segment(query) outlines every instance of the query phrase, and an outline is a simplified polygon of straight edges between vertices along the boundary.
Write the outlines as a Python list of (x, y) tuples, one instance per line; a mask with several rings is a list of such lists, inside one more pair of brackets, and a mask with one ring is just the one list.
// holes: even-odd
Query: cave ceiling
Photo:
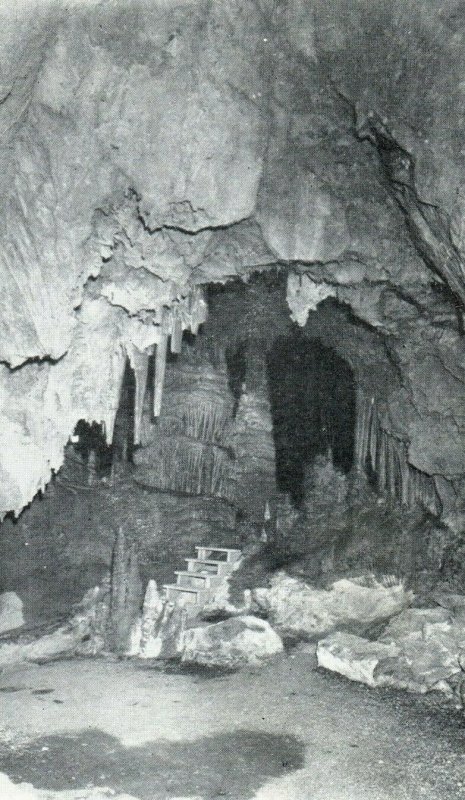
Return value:
[[(137, 368), (141, 356), (179, 325), (195, 332), (207, 316), (202, 287), (278, 267), (287, 272), (290, 317), (302, 326), (324, 298), (334, 297), (385, 339), (401, 388), (386, 399), (386, 424), (408, 442), (411, 461), (426, 472), (459, 479), (464, 473), (465, 422), (462, 311), (465, 299), (465, 79), (465, 11), (462, 3), (434, 0), (325, 0), (178, 2), (167, 0), (80, 0), (61, 2), (7, 0), (0, 11), (0, 268), (2, 291), (0, 295), (0, 511), (20, 511), (61, 465), (65, 443), (79, 418), (103, 422), (110, 439), (127, 355)], [(366, 357), (360, 346), (360, 368)]]

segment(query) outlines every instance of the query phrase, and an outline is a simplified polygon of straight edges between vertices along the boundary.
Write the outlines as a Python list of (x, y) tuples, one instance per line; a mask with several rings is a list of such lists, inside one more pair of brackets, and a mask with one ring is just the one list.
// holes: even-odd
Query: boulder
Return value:
[(378, 665), (388, 659), (393, 659), (400, 654), (399, 648), (394, 644), (385, 644), (374, 641), (370, 641), (354, 635), (343, 632), (336, 632), (318, 643), (317, 650), (317, 658), (319, 666), (340, 674), (351, 680), (363, 683), (372, 687), (379, 685), (375, 673)]
[(446, 608), (437, 607), (435, 608), (411, 608), (405, 609), (402, 613), (391, 619), (380, 638), (381, 641), (399, 641), (407, 639), (421, 639), (433, 631), (441, 630), (445, 632), (449, 630), (452, 622), (453, 616)]
[(182, 661), (211, 667), (220, 667), (233, 669), (247, 665), (259, 665), (267, 659), (283, 650), (283, 643), (278, 634), (273, 630), (268, 622), (253, 616), (239, 616), (217, 623), (185, 630), (183, 642)]
[(371, 686), (387, 686), (422, 693), (436, 689), (452, 696), (452, 686), (461, 682), (462, 666), (465, 662), (465, 627), (462, 618), (454, 617), (448, 609), (442, 608), (407, 609), (391, 620), (379, 640), (374, 642), (344, 633), (337, 633), (319, 642), (317, 649), (318, 665)]
[(389, 619), (400, 612), (409, 605), (413, 596), (400, 584), (385, 586), (372, 578), (364, 579), (344, 579), (336, 581), (327, 589), (317, 589), (280, 571), (272, 580), (270, 589), (258, 589), (254, 591), (253, 598), (260, 608), (268, 613), (268, 617), (271, 623), (281, 634), (308, 640), (317, 640), (337, 630), (344, 630), (357, 634), (362, 634), (371, 626)]
[(105, 598), (105, 592), (98, 587), (87, 592), (82, 601), (77, 606), (75, 615), (66, 623), (39, 636), (29, 633), (22, 633), (5, 635), (0, 642), (0, 668), (27, 661), (38, 662), (52, 659), (66, 654), (87, 655), (96, 655), (102, 651), (105, 641), (102, 633), (106, 620), (108, 608)]
[(461, 672), (460, 660), (462, 652), (465, 648), (465, 626), (462, 618), (455, 617), (448, 609), (440, 607), (429, 609), (407, 609), (389, 623), (379, 641), (386, 643), (396, 643), (402, 651), (402, 657), (379, 667), (378, 685), (387, 685), (419, 692), (425, 692), (437, 687), (444, 689), (444, 681)]
[(0, 594), (0, 634), (20, 627), (24, 625), (23, 608), (23, 602), (15, 592), (9, 591)]

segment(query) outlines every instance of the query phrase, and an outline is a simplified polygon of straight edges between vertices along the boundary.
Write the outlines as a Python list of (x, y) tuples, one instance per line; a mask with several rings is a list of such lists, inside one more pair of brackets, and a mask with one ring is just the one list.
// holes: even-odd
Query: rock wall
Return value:
[(0, 169), (0, 270), (3, 290), (0, 300), (0, 447), (2, 454), (0, 512), (20, 511), (62, 463), (64, 446), (78, 419), (103, 421), (110, 441), (126, 356), (132, 359), (142, 383), (149, 350), (181, 327), (196, 330), (204, 312), (197, 285), (280, 266), (292, 267), (289, 291), (292, 315), (300, 323), (324, 296), (334, 296), (384, 336), (397, 381), (385, 400), (384, 428), (407, 443), (409, 464), (448, 483), (448, 505), (459, 520), (464, 469), (464, 369), (462, 341), (465, 283), (463, 230), (465, 167), (461, 144), (465, 113), (462, 87), (464, 15), (452, 0), (394, 2), (342, 0), (305, 4), (298, 0), (283, 2), (138, 2), (134, 0), (31, 3), (5, 3), (1, 12)]

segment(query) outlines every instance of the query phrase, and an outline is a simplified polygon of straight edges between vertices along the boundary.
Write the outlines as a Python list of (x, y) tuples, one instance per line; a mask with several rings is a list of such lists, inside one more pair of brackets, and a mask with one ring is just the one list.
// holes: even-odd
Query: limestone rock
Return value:
[(381, 642), (390, 643), (395, 642), (402, 650), (402, 658), (384, 666), (378, 677), (380, 685), (389, 685), (421, 692), (430, 690), (437, 684), (460, 672), (460, 655), (465, 646), (465, 626), (462, 619), (453, 617), (449, 610), (441, 608), (431, 609), (408, 609), (390, 622), (380, 639)]
[(23, 610), (23, 603), (19, 596), (14, 592), (5, 592), (0, 595), (0, 633), (21, 627), (24, 623)]
[(108, 608), (105, 598), (106, 588), (97, 587), (88, 591), (77, 608), (77, 612), (67, 623), (45, 634), (34, 638), (33, 634), (20, 634), (14, 637), (5, 635), (0, 642), (0, 667), (8, 666), (26, 661), (37, 662), (47, 660), (70, 653), (79, 655), (94, 656), (103, 650), (105, 640), (103, 634), (107, 618)]
[(164, 604), (155, 580), (151, 579), (148, 583), (144, 599), (140, 631), (140, 642), (141, 652), (143, 653), (147, 650), (149, 641), (155, 636), (158, 622), (163, 612)]
[(378, 685), (378, 681), (375, 677), (375, 669), (386, 659), (393, 659), (400, 654), (400, 650), (396, 645), (370, 641), (354, 635), (342, 632), (338, 632), (318, 642), (317, 653), (318, 666), (340, 674), (351, 680), (363, 683), (369, 686), (373, 687)]
[(162, 613), (158, 620), (157, 624), (150, 635), (141, 640), (141, 649), (140, 656), (147, 659), (154, 658), (162, 658), (167, 659), (179, 657), (183, 644), (183, 636), (186, 624), (187, 612), (182, 603), (169, 601), (165, 603)]
[(192, 663), (212, 667), (237, 668), (248, 664), (255, 665), (261, 664), (268, 658), (283, 651), (283, 644), (281, 638), (271, 627), (268, 622), (252, 616), (241, 616), (203, 627), (188, 629), (184, 635), (182, 658), (183, 663)]
[(346, 579), (338, 580), (327, 589), (317, 589), (298, 579), (290, 577), (281, 571), (272, 579), (271, 588), (255, 590), (254, 599), (267, 610), (271, 624), (286, 635), (312, 640), (321, 638), (337, 630), (345, 630), (358, 633), (362, 633), (370, 626), (388, 619), (402, 611), (412, 601), (412, 596), (401, 583), (387, 587), (373, 580), (359, 581)]
[(452, 616), (449, 610), (445, 608), (437, 607), (435, 608), (409, 608), (405, 610), (389, 622), (382, 635), (379, 640), (386, 642), (425, 638), (432, 630), (440, 628), (443, 630), (449, 630)]
[(436, 690), (452, 695), (451, 685), (461, 673), (462, 658), (465, 647), (465, 626), (462, 619), (453, 617), (447, 609), (441, 608), (425, 609), (407, 609), (391, 620), (379, 641), (373, 642), (362, 638), (340, 633), (330, 636), (318, 643), (317, 652), (319, 665), (371, 686), (388, 686), (421, 693)]

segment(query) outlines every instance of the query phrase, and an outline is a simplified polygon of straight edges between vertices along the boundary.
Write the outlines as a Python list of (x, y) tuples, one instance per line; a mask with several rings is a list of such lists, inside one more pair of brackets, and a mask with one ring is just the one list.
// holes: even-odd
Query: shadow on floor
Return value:
[(206, 800), (225, 798), (236, 800), (247, 800), (268, 780), (304, 767), (304, 744), (294, 737), (247, 730), (223, 733), (188, 741), (174, 742), (160, 739), (140, 747), (125, 747), (115, 738), (98, 729), (91, 729), (75, 734), (43, 737), (34, 741), (21, 751), (0, 754), (0, 770), (8, 774), (12, 780), (31, 782), (36, 788), (58, 790), (94, 786), (108, 786), (118, 792), (126, 792), (144, 800), (165, 800), (178, 796), (199, 795)]

